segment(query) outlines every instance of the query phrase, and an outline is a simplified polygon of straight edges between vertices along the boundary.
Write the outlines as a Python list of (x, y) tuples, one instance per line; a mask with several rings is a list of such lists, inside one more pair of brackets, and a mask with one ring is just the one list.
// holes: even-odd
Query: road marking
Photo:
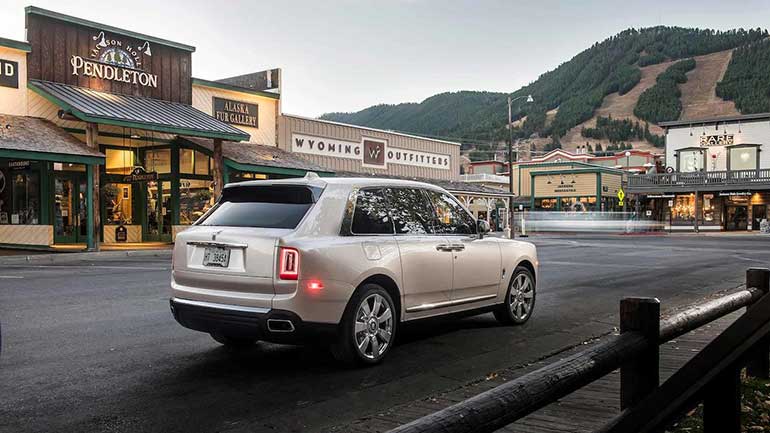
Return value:
[[(588, 267), (592, 266), (596, 266), (596, 263), (582, 262), (559, 261), (543, 260), (541, 257), (541, 268), (546, 267), (552, 265), (573, 266)], [(604, 267), (633, 268), (643, 269), (647, 269), (666, 268), (662, 266), (652, 266), (648, 264), (643, 265), (629, 264), (621, 264), (603, 263), (599, 266)]]
[(0, 275), (0, 279), (22, 279), (25, 277), (21, 276), (10, 276)]
[(74, 268), (101, 269), (135, 270), (170, 270), (170, 267), (150, 267), (128, 266), (113, 266), (91, 265), (11, 265), (15, 268), (33, 268), (56, 269), (65, 269), (63, 270)]

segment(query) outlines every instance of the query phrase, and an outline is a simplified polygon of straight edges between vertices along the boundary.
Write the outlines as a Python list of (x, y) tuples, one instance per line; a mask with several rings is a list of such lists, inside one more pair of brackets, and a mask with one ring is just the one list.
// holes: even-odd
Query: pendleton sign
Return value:
[(72, 55), (70, 62), (72, 69), (72, 74), (77, 76), (81, 74), (91, 77), (156, 88), (159, 84), (157, 75), (148, 73), (139, 69), (142, 65), (142, 56), (152, 56), (152, 51), (149, 42), (146, 41), (137, 47), (119, 39), (107, 37), (104, 31), (100, 31), (99, 33), (90, 37), (95, 43), (89, 54), (92, 59), (86, 59), (78, 55)]
[(230, 124), (246, 126), (258, 128), (258, 104), (241, 102), (217, 97), (213, 97), (213, 114), (216, 119)]
[(360, 142), (349, 141), (292, 133), (291, 144), (292, 152), (314, 155), (359, 160), (363, 166), (386, 169), (388, 164), (397, 164), (428, 168), (450, 170), (450, 155), (389, 147), (387, 140), (377, 138), (363, 137)]

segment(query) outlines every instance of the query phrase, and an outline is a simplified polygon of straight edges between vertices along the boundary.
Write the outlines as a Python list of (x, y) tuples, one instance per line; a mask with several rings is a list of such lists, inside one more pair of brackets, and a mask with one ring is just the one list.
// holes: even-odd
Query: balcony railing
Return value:
[(474, 174), (465, 174), (461, 175), (461, 180), (465, 182), (482, 182), (499, 183), (508, 184), (509, 180), (508, 176), (503, 176), (485, 173), (478, 173)]
[(673, 173), (656, 174), (634, 175), (628, 177), (628, 188), (650, 188), (667, 187), (710, 186), (749, 186), (753, 184), (770, 184), (770, 169), (755, 169), (753, 170), (738, 170), (682, 173), (677, 172)]

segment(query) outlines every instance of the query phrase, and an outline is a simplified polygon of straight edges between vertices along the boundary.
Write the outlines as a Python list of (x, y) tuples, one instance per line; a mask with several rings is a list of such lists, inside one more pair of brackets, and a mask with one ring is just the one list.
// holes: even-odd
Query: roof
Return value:
[(280, 99), (280, 94), (275, 92), (262, 90), (257, 90), (239, 86), (218, 81), (214, 81), (197, 78), (192, 78), (192, 84), (199, 86), (209, 87), (227, 90), (235, 92), (244, 93), (275, 99)]
[(26, 52), (31, 52), (31, 45), (26, 42), (18, 41), (0, 37), (0, 46), (20, 50)]
[(661, 122), (657, 126), (666, 127), (675, 127), (696, 125), (716, 123), (745, 121), (764, 120), (770, 119), (770, 113), (757, 113), (755, 114), (739, 115), (716, 117), (699, 119), (681, 120)]
[(46, 81), (29, 80), (28, 87), (82, 121), (90, 122), (169, 133), (237, 141), (249, 139), (249, 135), (242, 131), (186, 104), (166, 101), (143, 97), (104, 92), (91, 89)]
[(89, 147), (58, 126), (47, 120), (33, 117), (5, 115), (0, 114), (0, 126), (2, 130), (0, 134), (0, 151), (31, 152), (43, 154), (54, 154), (104, 159), (104, 154), (95, 149)]
[[(330, 173), (333, 171), (308, 161), (293, 153), (281, 149), (275, 146), (262, 145), (251, 143), (242, 143), (227, 141), (222, 141), (222, 147), (223, 157), (240, 164), (292, 169), (325, 173)], [(182, 136), (179, 138), (213, 151), (213, 140), (186, 136)]]
[(71, 16), (56, 12), (33, 6), (29, 6), (25, 8), (26, 15), (38, 15), (58, 20), (99, 30), (102, 30), (121, 35), (183, 50), (191, 52), (195, 52), (195, 47), (139, 33), (95, 22)]
[(419, 178), (411, 178), (379, 174), (372, 174), (353, 172), (338, 172), (334, 173), (337, 177), (367, 179), (375, 178), (380, 180), (401, 181), (411, 181), (428, 184), (440, 187), (448, 191), (452, 192), (487, 195), (495, 195), (503, 197), (511, 196), (509, 193), (477, 184), (459, 181)]
[(354, 128), (371, 131), (395, 135), (437, 142), (454, 145), (461, 146), (460, 142), (449, 141), (423, 136), (388, 130), (379, 129), (363, 126), (332, 121), (315, 118), (311, 118), (297, 115), (282, 113), (281, 116), (303, 120), (310, 121)]

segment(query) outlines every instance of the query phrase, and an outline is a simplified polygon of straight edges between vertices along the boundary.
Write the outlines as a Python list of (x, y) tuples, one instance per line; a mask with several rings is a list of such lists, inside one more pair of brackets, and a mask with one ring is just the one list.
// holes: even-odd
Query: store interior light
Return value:
[(140, 135), (136, 134), (131, 134), (130, 137), (132, 139), (140, 139), (141, 137)]

